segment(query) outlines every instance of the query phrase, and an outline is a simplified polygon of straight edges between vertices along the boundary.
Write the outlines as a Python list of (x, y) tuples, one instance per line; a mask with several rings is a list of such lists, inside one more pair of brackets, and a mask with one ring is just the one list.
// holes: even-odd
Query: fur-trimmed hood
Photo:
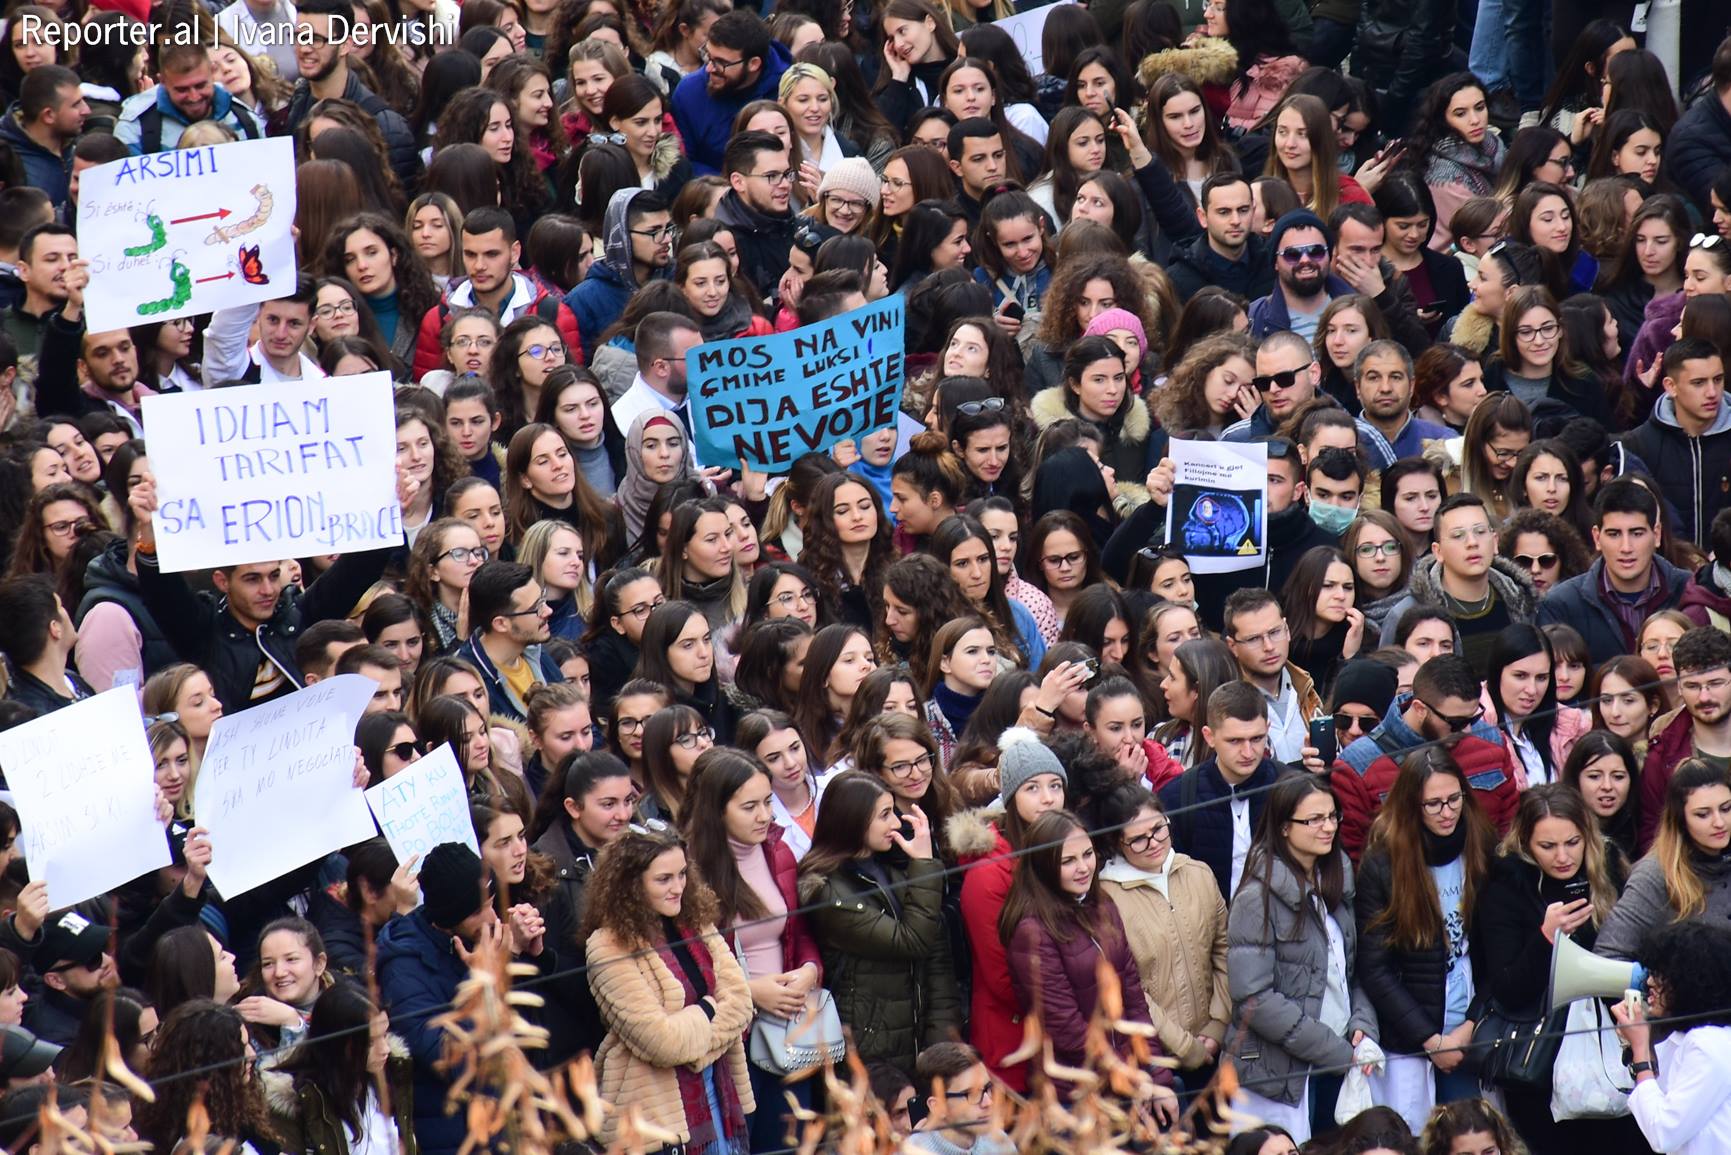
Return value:
[(1149, 88), (1159, 77), (1168, 73), (1178, 73), (1202, 85), (1227, 85), (1238, 75), (1239, 63), (1237, 50), (1225, 39), (1203, 36), (1193, 43), (1152, 53), (1143, 59), (1137, 72), (1144, 89)]
[[(261, 1067), (258, 1072), (268, 1109), (275, 1115), (292, 1116), (299, 1112), (299, 1103), (292, 1075), (274, 1067)], [(409, 1062), (413, 1059), (405, 1041), (393, 1031), (387, 1037), (389, 1061)], [(288, 1059), (298, 1051), (298, 1047), (279, 1058)]]
[[(1531, 622), (1536, 611), (1537, 595), (1529, 574), (1514, 562), (1500, 556), (1492, 556), (1488, 576), (1492, 589), (1507, 608), (1512, 619), (1524, 622)], [(1414, 562), (1409, 589), (1415, 604), (1441, 607), (1443, 600), (1439, 559), (1432, 552)]]
[(651, 171), (658, 183), (666, 179), (672, 172), (674, 168), (684, 157), (681, 141), (676, 131), (671, 125), (671, 114), (664, 118), (665, 130), (658, 140), (651, 158)]
[[(1036, 392), (1030, 404), (1030, 412), (1037, 426), (1042, 429), (1060, 420), (1079, 416), (1067, 403), (1067, 390), (1062, 384)], [(1153, 425), (1146, 402), (1142, 397), (1132, 394), (1130, 407), (1123, 413), (1117, 433), (1117, 437), (1134, 444), (1144, 444), (1152, 432)]]
[(998, 825), (1005, 816), (1005, 808), (1002, 800), (995, 800), (983, 806), (958, 812), (947, 820), (944, 830), (945, 839), (960, 864), (965, 864), (990, 857), (998, 850), (1001, 843), (1007, 850), (1007, 844)]

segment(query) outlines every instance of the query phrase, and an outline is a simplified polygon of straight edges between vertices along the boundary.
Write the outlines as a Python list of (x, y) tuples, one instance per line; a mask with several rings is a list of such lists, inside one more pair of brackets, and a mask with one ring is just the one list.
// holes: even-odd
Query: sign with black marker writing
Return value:
[(226, 898), (242, 894), (325, 855), (373, 836), (376, 830), (362, 790), (353, 786), (355, 760), (354, 731), (378, 684), (360, 673), (327, 678), (286, 697), (217, 719), (195, 782), (194, 807), (199, 823), (208, 830), (212, 846), (211, 880)]
[(903, 385), (904, 301), (898, 294), (830, 319), (781, 334), (703, 343), (687, 352), (687, 380), (692, 432), (698, 459), (704, 466), (747, 466), (767, 473), (785, 473), (798, 457), (895, 425)]
[(401, 864), (414, 855), (422, 860), (433, 847), (446, 842), (462, 843), (478, 854), (480, 850), (471, 817), (467, 782), (449, 743), (445, 743), (424, 757), (365, 791), (366, 800), (381, 830)]
[(395, 418), (389, 373), (380, 372), (306, 382), (248, 386), (148, 397), (141, 403), (159, 503), (153, 525), (161, 567), (169, 572), (388, 547), (402, 544), (403, 529), (397, 496)]
[(88, 330), (101, 332), (280, 298), (294, 292), (297, 268), (292, 228), (296, 211), (294, 141), (283, 137), (168, 151), (94, 166), (79, 175), (78, 220), (79, 255), (90, 262), (91, 279), (84, 295)]
[(166, 831), (156, 812), (154, 766), (133, 686), (120, 686), (0, 733), (0, 764), (22, 823), (19, 841), (32, 880), (46, 880), (51, 908), (69, 907), (171, 863)]

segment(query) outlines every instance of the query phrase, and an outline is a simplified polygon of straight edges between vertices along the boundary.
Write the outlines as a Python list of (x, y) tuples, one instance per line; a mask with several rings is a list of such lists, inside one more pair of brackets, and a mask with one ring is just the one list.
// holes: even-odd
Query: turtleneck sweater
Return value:
[(787, 906), (773, 875), (764, 844), (747, 844), (729, 837), (728, 842), (743, 881), (756, 896), (768, 916), (740, 921), (735, 931), (751, 977), (763, 977), (784, 972), (786, 968), (782, 948), (782, 937), (786, 922)]

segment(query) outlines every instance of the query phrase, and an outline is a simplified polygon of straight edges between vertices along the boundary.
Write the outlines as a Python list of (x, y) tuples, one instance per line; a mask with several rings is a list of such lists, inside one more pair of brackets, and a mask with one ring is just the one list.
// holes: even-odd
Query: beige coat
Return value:
[(1205, 1036), (1220, 1044), (1229, 1024), (1231, 1005), (1227, 980), (1227, 908), (1211, 869), (1199, 861), (1174, 851), (1168, 880), (1169, 902), (1153, 884), (1117, 858), (1101, 872), (1101, 888), (1118, 905), (1160, 1043), (1187, 1069), (1202, 1065), (1208, 1059), (1201, 1041)]
[(703, 929), (703, 942), (714, 964), (716, 1014), (712, 1020), (699, 1005), (686, 1006), (683, 987), (656, 952), (623, 946), (609, 929), (597, 929), (586, 943), (589, 980), (608, 1032), (596, 1056), (601, 1097), (617, 1110), (608, 1115), (600, 1140), (610, 1146), (618, 1130), (619, 1112), (634, 1108), (646, 1122), (678, 1135), (681, 1143), (690, 1140), (675, 1069), (684, 1066), (696, 1071), (724, 1059), (746, 1114), (755, 1108), (742, 1038), (754, 1014), (746, 978), (723, 938), (712, 925)]

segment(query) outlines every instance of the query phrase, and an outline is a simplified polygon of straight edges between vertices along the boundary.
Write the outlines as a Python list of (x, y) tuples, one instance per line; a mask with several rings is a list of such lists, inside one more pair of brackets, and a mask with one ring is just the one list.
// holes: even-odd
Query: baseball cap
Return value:
[(38, 972), (44, 974), (69, 966), (92, 965), (99, 961), (108, 946), (109, 932), (107, 928), (92, 922), (75, 910), (69, 909), (50, 916), (43, 928), (43, 941), (34, 953), (33, 964)]

